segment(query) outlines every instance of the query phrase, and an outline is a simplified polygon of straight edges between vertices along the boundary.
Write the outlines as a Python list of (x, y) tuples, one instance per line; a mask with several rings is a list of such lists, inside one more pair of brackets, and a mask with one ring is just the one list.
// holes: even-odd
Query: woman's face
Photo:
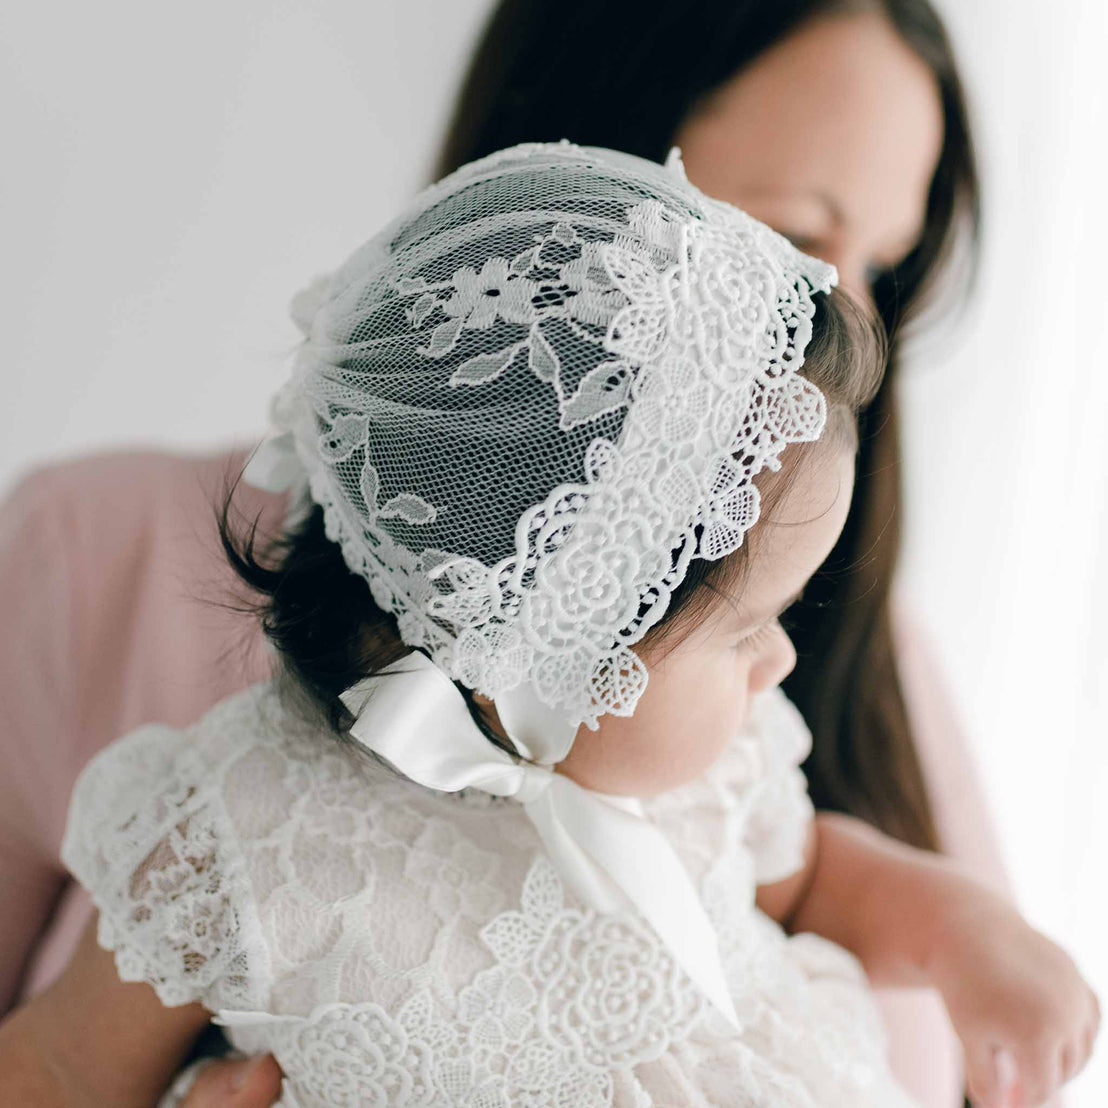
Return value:
[(926, 201), (944, 135), (938, 85), (932, 73), (880, 14), (859, 14), (814, 19), (764, 53), (721, 88), (679, 130), (673, 142), (681, 148), (689, 179), (707, 194), (733, 203), (792, 239), (798, 247), (837, 266), (842, 288), (868, 299), (876, 273), (897, 264), (913, 247), (923, 231)]

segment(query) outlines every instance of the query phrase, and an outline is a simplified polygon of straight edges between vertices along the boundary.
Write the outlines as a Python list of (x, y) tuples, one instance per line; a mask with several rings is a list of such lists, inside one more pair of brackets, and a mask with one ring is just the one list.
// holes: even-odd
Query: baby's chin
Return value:
[(710, 736), (700, 733), (693, 735), (672, 734), (672, 742), (650, 744), (641, 757), (626, 757), (634, 748), (633, 734), (629, 732), (616, 741), (606, 744), (604, 731), (592, 732), (582, 728), (570, 753), (555, 769), (583, 787), (602, 794), (645, 799), (678, 789), (700, 778), (710, 769), (741, 731), (741, 725), (732, 725)]

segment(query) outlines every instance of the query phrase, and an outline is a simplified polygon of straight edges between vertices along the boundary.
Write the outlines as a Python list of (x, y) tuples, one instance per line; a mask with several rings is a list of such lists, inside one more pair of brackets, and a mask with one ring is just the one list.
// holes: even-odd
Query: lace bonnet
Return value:
[(629, 155), (565, 143), (520, 145), (469, 164), (428, 189), (334, 273), (294, 301), (294, 314), (308, 336), (272, 409), (278, 434), (256, 455), (247, 479), (273, 489), (303, 478), (349, 568), (367, 580), (376, 604), (395, 615), (404, 642), (427, 653), (450, 678), (494, 699), (522, 685), (570, 723), (594, 725), (601, 714), (631, 715), (648, 677), (633, 647), (662, 616), (692, 557), (718, 559), (736, 550), (759, 515), (758, 472), (778, 468), (785, 445), (817, 439), (826, 419), (824, 396), (798, 373), (812, 329), (813, 292), (830, 290), (836, 273), (742, 211), (707, 197), (687, 181), (676, 150), (663, 166)]

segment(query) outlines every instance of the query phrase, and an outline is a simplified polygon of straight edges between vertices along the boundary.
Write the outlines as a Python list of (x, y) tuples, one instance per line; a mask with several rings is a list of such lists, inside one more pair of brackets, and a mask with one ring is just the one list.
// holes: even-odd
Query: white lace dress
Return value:
[[(84, 771), (74, 792), (62, 856), (100, 908), (100, 943), (114, 952), (122, 979), (148, 981), (167, 1006), (198, 1001), (215, 1013), (238, 1050), (273, 1052), (284, 1071), (282, 1106), (466, 1106), (470, 1108), (835, 1108), (896, 1108), (910, 1103), (887, 1071), (880, 1021), (855, 958), (811, 934), (789, 938), (754, 906), (755, 884), (783, 878), (797, 867), (811, 808), (799, 768), (810, 740), (798, 714), (779, 692), (759, 698), (747, 729), (704, 778), (647, 804), (691, 872), (719, 934), (723, 962), (743, 1028), (738, 1034), (707, 1006), (642, 921), (583, 909), (556, 874), (520, 805), (478, 793), (440, 794), (413, 785), (286, 713), (269, 684), (230, 697), (188, 730), (148, 725), (106, 748)], [(162, 1101), (175, 1104), (187, 1079)]]

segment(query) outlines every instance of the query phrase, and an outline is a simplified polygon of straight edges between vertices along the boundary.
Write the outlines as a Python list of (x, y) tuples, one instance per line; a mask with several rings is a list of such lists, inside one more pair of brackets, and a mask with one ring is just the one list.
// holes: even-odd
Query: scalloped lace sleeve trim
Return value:
[(121, 980), (149, 982), (164, 1005), (173, 1006), (198, 1001), (211, 1010), (223, 1007), (261, 1007), (267, 995), (268, 961), (245, 864), (217, 792), (218, 768), (208, 760), (196, 733), (151, 724), (127, 735), (100, 752), (81, 774), (71, 799), (61, 859), (89, 893), (99, 912), (98, 942), (113, 953)]
[(762, 768), (760, 778), (752, 789), (751, 804), (743, 840), (753, 859), (755, 879), (759, 885), (785, 880), (804, 866), (804, 851), (814, 810), (808, 791), (807, 780), (800, 766), (811, 750), (811, 735), (799, 711), (779, 689), (772, 689), (758, 697), (752, 705), (747, 731), (757, 748)]

